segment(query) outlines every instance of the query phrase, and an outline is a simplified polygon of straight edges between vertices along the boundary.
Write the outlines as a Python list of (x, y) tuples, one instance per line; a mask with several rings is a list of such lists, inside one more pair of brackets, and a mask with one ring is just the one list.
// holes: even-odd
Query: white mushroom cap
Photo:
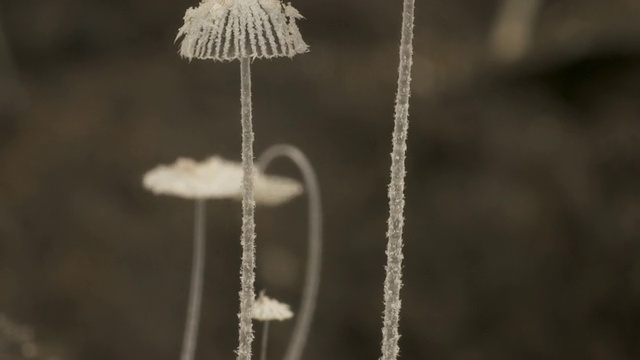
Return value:
[(293, 313), (290, 309), (289, 305), (280, 302), (274, 299), (267, 297), (262, 291), (254, 303), (254, 306), (252, 312), (252, 318), (261, 321), (268, 321), (277, 320), (281, 321), (289, 319), (293, 317)]
[[(216, 199), (227, 198), (240, 199), (242, 195), (241, 186), (243, 174), (241, 164), (226, 160), (218, 156), (213, 156), (201, 162), (186, 158), (180, 158), (174, 163), (170, 165), (160, 165), (144, 174), (143, 183), (145, 188), (156, 194), (170, 195), (190, 199)], [(302, 193), (303, 187), (298, 181), (282, 177), (266, 175), (255, 169), (254, 187), (256, 204), (274, 206), (285, 202)]]
[(210, 59), (220, 61), (228, 61), (243, 58), (255, 58), (292, 57), (297, 54), (307, 52), (309, 47), (304, 41), (296, 24), (296, 20), (301, 19), (300, 13), (289, 4), (285, 5), (279, 0), (202, 0), (199, 6), (187, 9), (184, 18), (184, 25), (180, 28), (176, 39), (183, 37), (179, 53), (183, 57), (190, 59)]

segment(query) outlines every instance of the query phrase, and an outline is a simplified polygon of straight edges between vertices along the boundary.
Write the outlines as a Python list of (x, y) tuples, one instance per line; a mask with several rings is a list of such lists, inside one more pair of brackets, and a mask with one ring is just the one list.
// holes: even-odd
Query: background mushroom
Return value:
[[(200, 317), (204, 278), (205, 257), (206, 201), (210, 199), (241, 198), (242, 192), (242, 165), (214, 156), (200, 163), (188, 158), (181, 158), (171, 165), (161, 165), (147, 172), (142, 180), (145, 188), (156, 194), (170, 195), (195, 200), (195, 215), (193, 241), (193, 262), (186, 323), (180, 360), (192, 360), (195, 355)], [(281, 177), (267, 176), (260, 173), (256, 176), (257, 204), (277, 205), (289, 200), (302, 192), (302, 186), (295, 181)]]

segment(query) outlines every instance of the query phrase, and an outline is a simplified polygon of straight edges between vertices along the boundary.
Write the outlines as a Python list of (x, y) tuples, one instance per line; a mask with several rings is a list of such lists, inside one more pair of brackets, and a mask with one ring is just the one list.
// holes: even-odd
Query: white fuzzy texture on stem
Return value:
[(205, 259), (205, 239), (206, 219), (205, 215), (206, 211), (206, 200), (198, 199), (195, 203), (194, 240), (192, 273), (188, 304), (186, 324), (181, 355), (180, 360), (193, 360), (196, 348), (198, 333), (203, 286)]
[(265, 151), (258, 160), (259, 167), (262, 172), (266, 171), (267, 166), (277, 157), (281, 156), (288, 158), (295, 163), (302, 173), (308, 196), (308, 248), (306, 273), (300, 309), (292, 336), (284, 358), (286, 360), (299, 360), (302, 355), (310, 330), (317, 299), (320, 280), (320, 276), (322, 252), (322, 213), (320, 189), (316, 174), (310, 162), (303, 152), (291, 145), (274, 145)]
[(407, 142), (410, 89), (413, 48), (414, 0), (404, 0), (403, 7), (401, 41), (399, 52), (399, 73), (395, 107), (395, 115), (393, 135), (393, 146), (391, 156), (391, 180), (388, 188), (389, 208), (388, 230), (387, 234), (388, 240), (386, 252), (387, 257), (386, 274), (384, 285), (384, 310), (382, 334), (382, 360), (396, 360), (399, 352), (399, 315), (401, 306), (400, 291), (402, 284), (402, 276), (404, 209), (405, 201), (404, 197), (405, 177), (406, 172), (405, 165)]
[(250, 59), (244, 57), (240, 60), (241, 86), (241, 113), (242, 135), (242, 163), (243, 171), (242, 188), (243, 192), (242, 203), (242, 231), (241, 240), (242, 254), (239, 325), (239, 343), (237, 354), (237, 360), (250, 360), (252, 355), (251, 347), (254, 337), (252, 325), (252, 311), (255, 299), (254, 283), (255, 279), (255, 221), (254, 217), (255, 209), (253, 176), (254, 171), (253, 158), (253, 145), (254, 137), (252, 125), (251, 84)]

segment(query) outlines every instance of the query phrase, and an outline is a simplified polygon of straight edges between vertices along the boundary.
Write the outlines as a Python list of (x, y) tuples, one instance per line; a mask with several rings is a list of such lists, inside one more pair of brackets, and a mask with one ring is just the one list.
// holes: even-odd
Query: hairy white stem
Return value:
[(263, 330), (261, 342), (261, 347), (260, 360), (266, 360), (267, 356), (268, 338), (269, 329), (269, 325), (270, 321), (265, 321), (263, 326)]
[(205, 215), (206, 211), (206, 201), (198, 198), (195, 202), (194, 238), (193, 245), (193, 262), (186, 323), (180, 360), (193, 360), (196, 348), (200, 316), (205, 262), (205, 239), (206, 219)]
[(391, 156), (391, 180), (388, 188), (389, 206), (388, 233), (387, 231), (388, 242), (386, 252), (387, 257), (386, 274), (384, 286), (384, 310), (382, 334), (382, 360), (396, 360), (399, 352), (398, 342), (399, 338), (399, 315), (401, 306), (400, 291), (402, 284), (403, 236), (404, 214), (405, 161), (407, 144), (408, 120), (411, 74), (413, 50), (414, 0), (404, 0), (403, 8), (401, 42), (399, 50), (399, 73), (395, 107), (395, 115), (393, 135), (393, 146)]
[(292, 337), (285, 355), (285, 360), (299, 360), (301, 356), (308, 337), (316, 305), (320, 280), (320, 276), (322, 252), (322, 213), (320, 189), (316, 174), (308, 158), (296, 147), (289, 145), (275, 145), (266, 150), (260, 157), (258, 161), (260, 169), (264, 172), (271, 161), (280, 156), (287, 157), (295, 163), (301, 172), (303, 177), (308, 196), (308, 249), (305, 282), (302, 295), (301, 306)]
[(255, 279), (255, 225), (254, 214), (255, 210), (254, 189), (253, 141), (254, 137), (252, 126), (251, 85), (250, 60), (248, 57), (240, 58), (241, 88), (241, 112), (242, 134), (242, 166), (243, 170), (242, 189), (242, 233), (241, 238), (242, 254), (239, 322), (239, 344), (237, 355), (237, 360), (250, 360), (252, 355), (251, 347), (254, 337), (252, 326), (252, 310), (255, 299), (254, 283)]

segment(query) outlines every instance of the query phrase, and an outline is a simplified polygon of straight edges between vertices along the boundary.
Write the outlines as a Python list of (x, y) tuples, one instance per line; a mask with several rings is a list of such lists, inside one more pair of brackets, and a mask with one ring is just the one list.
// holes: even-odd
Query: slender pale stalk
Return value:
[(266, 360), (267, 356), (268, 337), (269, 329), (269, 325), (270, 321), (265, 321), (263, 327), (263, 331), (261, 341), (261, 347), (260, 360)]
[(320, 190), (316, 174), (308, 158), (296, 147), (289, 145), (275, 145), (266, 150), (259, 158), (258, 162), (260, 169), (264, 172), (273, 159), (279, 156), (288, 158), (296, 164), (302, 174), (308, 196), (308, 249), (305, 282), (302, 295), (301, 308), (298, 315), (292, 337), (285, 355), (285, 360), (300, 360), (310, 330), (317, 299), (320, 280), (320, 276), (322, 252), (322, 214)]
[(254, 336), (252, 325), (252, 311), (255, 295), (254, 285), (255, 277), (255, 222), (254, 217), (255, 207), (253, 178), (254, 174), (253, 155), (253, 144), (254, 136), (252, 126), (251, 83), (250, 61), (248, 57), (240, 58), (241, 88), (241, 113), (242, 135), (242, 166), (243, 170), (242, 189), (242, 232), (241, 239), (242, 253), (241, 276), (239, 327), (239, 344), (237, 355), (237, 360), (250, 360), (252, 355), (251, 347)]
[(402, 284), (402, 277), (404, 208), (405, 166), (408, 127), (409, 123), (408, 119), (411, 75), (413, 48), (414, 0), (404, 0), (402, 25), (401, 42), (399, 52), (399, 73), (395, 107), (395, 115), (393, 135), (393, 146), (391, 156), (391, 180), (388, 188), (389, 206), (388, 233), (387, 231), (388, 242), (386, 252), (387, 257), (386, 276), (384, 286), (384, 315), (382, 333), (382, 360), (397, 360), (399, 349), (398, 345), (399, 335), (399, 315), (401, 306), (400, 291)]
[(200, 315), (205, 262), (205, 239), (206, 219), (205, 215), (206, 211), (206, 201), (203, 199), (197, 199), (195, 203), (194, 239), (193, 246), (193, 260), (189, 298), (188, 303), (187, 316), (181, 355), (181, 360), (193, 360), (196, 348)]

